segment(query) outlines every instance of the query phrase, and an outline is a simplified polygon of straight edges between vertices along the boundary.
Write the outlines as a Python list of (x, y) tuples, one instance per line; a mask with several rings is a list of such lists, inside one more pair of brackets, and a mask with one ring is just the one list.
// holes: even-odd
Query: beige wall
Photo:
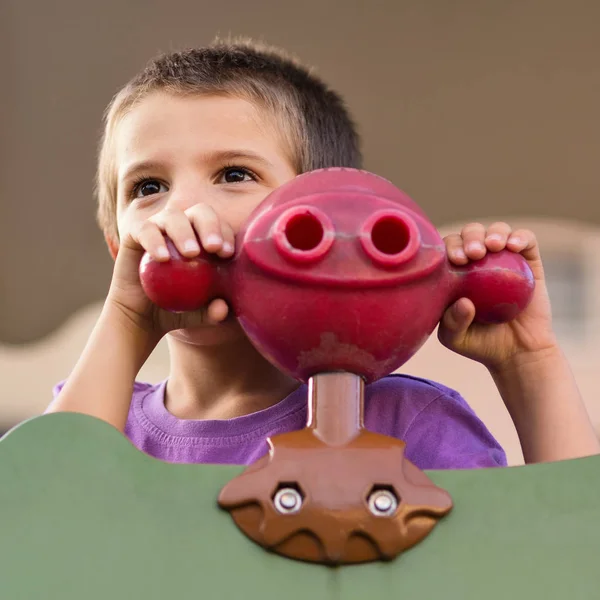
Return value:
[(298, 3), (269, 0), (214, 2), (174, 0), (154, 2), (58, 0), (0, 1), (0, 48), (3, 57), (0, 96), (0, 341), (11, 344), (30, 342), (50, 333), (75, 311), (103, 297), (110, 274), (110, 261), (94, 223), (91, 193), (100, 116), (111, 95), (157, 51), (209, 42), (216, 33), (246, 34), (281, 44), (311, 64), (346, 97), (362, 132), (368, 168), (389, 178), (420, 202), (437, 225), (500, 212), (509, 215), (575, 219), (600, 223), (600, 180), (597, 176), (600, 136), (599, 2), (592, 0), (453, 0), (304, 0)]
[[(600, 147), (600, 34), (600, 3), (593, 0), (523, 0), (519, 2), (388, 0), (305, 0), (299, 4), (270, 0), (203, 4), (192, 0), (140, 3), (106, 0), (102, 2), (5, 0), (0, 3), (0, 48), (3, 58), (3, 83), (0, 87), (0, 378), (0, 422), (10, 424), (44, 409), (53, 382), (67, 376), (92, 325), (109, 280), (111, 264), (93, 219), (92, 184), (100, 116), (111, 95), (157, 51), (207, 43), (217, 34), (245, 34), (283, 45), (312, 65), (346, 97), (363, 134), (367, 168), (390, 178), (418, 201), (438, 226), (503, 215), (539, 225), (553, 261), (572, 251), (571, 244), (585, 246), (586, 306), (577, 322), (562, 316), (557, 325), (596, 424), (600, 425), (594, 372), (600, 367), (598, 233), (600, 222), (600, 178), (596, 175)], [(513, 430), (484, 370), (444, 351), (433, 338), (406, 368), (461, 390), (518, 461)], [(142, 377), (158, 379), (166, 372), (163, 347), (146, 366)], [(564, 308), (565, 285), (557, 284), (554, 295)]]

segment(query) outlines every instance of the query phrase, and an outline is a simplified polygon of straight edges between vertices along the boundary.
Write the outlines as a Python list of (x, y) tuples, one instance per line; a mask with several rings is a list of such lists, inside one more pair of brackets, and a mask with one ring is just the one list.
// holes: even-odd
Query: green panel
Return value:
[(405, 599), (556, 599), (597, 600), (600, 596), (600, 457), (536, 466), (470, 471), (430, 472), (432, 479), (451, 493), (456, 507), (423, 543), (391, 563), (332, 568), (295, 562), (267, 553), (242, 536), (228, 516), (215, 505), (219, 489), (242, 469), (235, 467), (164, 464), (141, 453), (111, 427), (86, 415), (54, 414), (34, 419), (13, 430), (0, 443), (0, 596), (1, 600), (192, 599), (259, 599), (263, 600), (400, 598)]

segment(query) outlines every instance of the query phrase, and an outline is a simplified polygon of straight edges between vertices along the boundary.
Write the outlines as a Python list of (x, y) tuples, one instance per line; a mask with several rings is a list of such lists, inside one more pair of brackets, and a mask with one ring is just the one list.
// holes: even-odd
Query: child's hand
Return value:
[(438, 334), (440, 341), (451, 350), (481, 363), (492, 370), (501, 370), (521, 359), (528, 360), (540, 357), (543, 352), (555, 347), (557, 343), (552, 328), (550, 303), (544, 278), (543, 268), (536, 237), (531, 231), (524, 229), (513, 231), (509, 224), (498, 222), (487, 228), (478, 223), (468, 224), (460, 233), (447, 236), (445, 240), (449, 260), (454, 264), (461, 265), (483, 258), (487, 252), (496, 252), (505, 249), (522, 254), (532, 270), (535, 280), (535, 291), (531, 302), (526, 309), (511, 322), (497, 325), (483, 325), (473, 322), (476, 309), (470, 300), (462, 297), (446, 311), (441, 321)]
[(141, 286), (139, 275), (139, 267), (142, 256), (146, 251), (157, 261), (169, 261), (169, 253), (165, 241), (165, 235), (171, 240), (182, 255), (190, 258), (199, 255), (201, 251), (199, 240), (203, 250), (227, 259), (234, 254), (234, 232), (228, 224), (221, 221), (213, 209), (205, 204), (197, 204), (184, 211), (171, 208), (163, 210), (145, 220), (136, 220), (134, 211), (126, 215), (109, 295), (109, 299), (125, 312), (137, 324), (149, 331), (162, 335), (168, 331), (193, 327), (208, 323), (216, 323), (226, 319), (228, 312), (227, 304), (221, 299), (214, 300), (204, 309), (191, 313), (175, 314), (159, 309), (148, 299)]

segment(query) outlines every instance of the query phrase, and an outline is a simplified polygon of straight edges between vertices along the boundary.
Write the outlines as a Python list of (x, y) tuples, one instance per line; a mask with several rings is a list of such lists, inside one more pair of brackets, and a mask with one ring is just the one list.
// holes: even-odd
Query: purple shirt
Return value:
[[(405, 375), (393, 374), (365, 387), (365, 427), (371, 431), (400, 439), (406, 442), (406, 457), (421, 469), (452, 469), (506, 466), (506, 456), (498, 443), (462, 397), (456, 392), (437, 383)], [(125, 432), (127, 436), (136, 447), (155, 458), (174, 463), (202, 463), (248, 465), (267, 453), (266, 437), (303, 428), (307, 421), (307, 386), (302, 386), (274, 406), (248, 415), (228, 420), (180, 420), (166, 410), (164, 401), (166, 381), (155, 385), (136, 382)], [(55, 396), (63, 385), (57, 385), (54, 391)]]

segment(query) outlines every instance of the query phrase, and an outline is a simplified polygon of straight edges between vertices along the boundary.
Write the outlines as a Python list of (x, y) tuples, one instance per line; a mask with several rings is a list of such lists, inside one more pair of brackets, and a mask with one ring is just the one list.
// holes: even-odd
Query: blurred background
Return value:
[[(111, 262), (94, 220), (93, 179), (102, 112), (113, 94), (156, 53), (205, 44), (218, 35), (246, 35), (284, 47), (312, 66), (346, 98), (362, 133), (367, 168), (392, 180), (422, 205), (443, 235), (471, 221), (501, 219), (534, 229), (540, 239), (553, 303), (556, 326), (595, 425), (600, 433), (600, 397), (595, 380), (600, 366), (600, 186), (597, 166), (600, 155), (600, 4), (595, 0), (370, 0), (305, 0), (297, 3), (268, 0), (217, 3), (186, 0), (105, 0), (95, 3), (78, 0), (3, 0), (0, 4), (0, 44), (4, 74), (0, 90), (0, 432), (41, 413), (50, 401), (53, 384), (69, 375), (97, 316), (111, 276)], [(442, 348), (434, 335), (403, 371), (436, 380), (460, 391), (506, 448), (512, 465), (522, 461), (514, 429), (485, 369)], [(155, 381), (166, 376), (169, 358), (161, 345), (141, 372), (140, 379)]]

